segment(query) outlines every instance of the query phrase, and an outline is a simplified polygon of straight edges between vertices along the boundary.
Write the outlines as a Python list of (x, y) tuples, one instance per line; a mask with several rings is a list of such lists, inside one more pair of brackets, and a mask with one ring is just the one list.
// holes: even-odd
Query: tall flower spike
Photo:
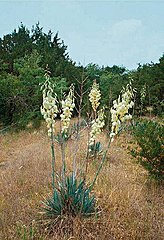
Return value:
[(97, 81), (94, 81), (92, 87), (92, 88), (89, 94), (89, 99), (91, 103), (92, 107), (94, 111), (95, 113), (100, 103), (99, 101), (101, 98), (101, 94), (99, 89), (99, 85), (95, 82)]
[(95, 140), (96, 140), (96, 138), (101, 132), (105, 124), (104, 117), (105, 119), (104, 109), (100, 109), (102, 110), (98, 111), (98, 115), (97, 119), (93, 120), (92, 123), (91, 131), (90, 133), (89, 146), (93, 145)]
[(133, 90), (130, 82), (125, 88), (123, 88), (122, 92), (122, 96), (118, 96), (120, 97), (118, 99), (113, 101), (113, 106), (111, 109), (111, 118), (112, 124), (110, 136), (112, 141), (114, 140), (114, 136), (118, 133), (121, 123), (132, 118), (132, 116), (128, 113), (129, 109), (133, 107), (134, 103), (132, 100), (133, 96)]
[(65, 132), (65, 133), (67, 132), (69, 127), (72, 114), (73, 110), (75, 106), (74, 99), (74, 87), (75, 86), (71, 85), (70, 90), (66, 98), (64, 99), (66, 100), (62, 100), (62, 114), (60, 115), (62, 124), (62, 133)]
[(55, 119), (57, 115), (58, 111), (57, 104), (56, 94), (53, 98), (53, 88), (50, 81), (49, 76), (46, 75), (46, 80), (44, 84), (41, 89), (43, 90), (43, 105), (41, 107), (41, 113), (43, 116), (47, 124), (48, 132), (48, 136), (52, 137), (51, 136), (53, 128), (54, 130), (55, 123)]

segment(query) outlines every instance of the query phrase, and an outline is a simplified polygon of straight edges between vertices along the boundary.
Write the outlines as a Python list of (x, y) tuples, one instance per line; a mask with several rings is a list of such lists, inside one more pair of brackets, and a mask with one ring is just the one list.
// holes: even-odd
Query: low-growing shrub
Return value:
[(148, 170), (149, 174), (153, 177), (157, 179), (163, 179), (164, 177), (164, 126), (154, 121), (148, 120), (143, 120), (135, 123), (132, 133), (133, 133), (134, 138), (138, 145), (135, 149), (131, 150), (132, 155), (137, 158), (137, 159), (146, 170)]

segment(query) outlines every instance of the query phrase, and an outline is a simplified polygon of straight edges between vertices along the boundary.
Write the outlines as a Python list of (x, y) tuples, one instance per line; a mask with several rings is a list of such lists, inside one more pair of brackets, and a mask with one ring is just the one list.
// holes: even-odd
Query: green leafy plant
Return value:
[(139, 147), (135, 148), (136, 149), (131, 150), (132, 155), (136, 157), (137, 159), (146, 170), (148, 170), (149, 174), (153, 177), (157, 179), (163, 179), (164, 177), (164, 127), (163, 125), (158, 123), (154, 121), (147, 120), (143, 120), (135, 123), (135, 124), (132, 131), (134, 138), (137, 143)]
[(94, 213), (95, 213), (95, 199), (94, 195), (90, 197), (90, 189), (86, 187), (84, 179), (79, 181), (75, 178), (73, 174), (70, 176), (66, 177), (65, 185), (62, 181), (58, 183), (58, 187), (55, 188), (53, 195), (51, 198), (45, 200), (43, 209), (46, 216), (47, 217), (51, 219), (55, 218), (59, 216), (70, 216), (74, 217), (78, 215), (85, 216), (89, 216)]

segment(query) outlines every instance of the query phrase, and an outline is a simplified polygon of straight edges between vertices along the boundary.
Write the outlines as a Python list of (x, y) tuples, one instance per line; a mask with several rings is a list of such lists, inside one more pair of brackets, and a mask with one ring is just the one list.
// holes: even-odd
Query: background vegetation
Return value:
[[(137, 69), (130, 71), (122, 66), (101, 66), (91, 63), (86, 66), (78, 65), (70, 58), (63, 40), (59, 39), (58, 32), (54, 35), (51, 31), (44, 33), (38, 22), (30, 31), (22, 24), (11, 33), (0, 38), (0, 122), (4, 125), (13, 125), (20, 128), (24, 128), (29, 122), (33, 122), (36, 127), (41, 119), (40, 108), (42, 98), (39, 84), (43, 82), (44, 78), (44, 71), (47, 65), (51, 73), (52, 80), (56, 85), (56, 91), (60, 96), (65, 91), (70, 84), (74, 83), (77, 94), (77, 101), (79, 101), (78, 92), (79, 94), (79, 83), (82, 79), (87, 78), (84, 85), (84, 91), (90, 88), (94, 79), (99, 83), (102, 95), (102, 104), (108, 107), (111, 105), (113, 99), (117, 97), (121, 89), (129, 80), (129, 78), (133, 78), (137, 92), (135, 98), (136, 104), (135, 113), (144, 115), (145, 113), (162, 115), (164, 104), (163, 100), (164, 78), (164, 55), (159, 59), (159, 63), (153, 63), (141, 65), (139, 64)], [(89, 105), (85, 96), (82, 105), (86, 106), (83, 110), (83, 114), (87, 114)], [(145, 97), (141, 100), (141, 92), (144, 86), (145, 92)]]

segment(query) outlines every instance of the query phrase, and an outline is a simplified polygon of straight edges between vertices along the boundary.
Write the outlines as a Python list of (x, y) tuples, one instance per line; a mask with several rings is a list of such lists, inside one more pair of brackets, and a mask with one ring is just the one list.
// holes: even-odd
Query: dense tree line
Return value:
[(24, 125), (31, 119), (40, 119), (40, 114), (39, 107), (40, 107), (42, 98), (40, 90), (40, 85), (44, 80), (44, 71), (47, 65), (50, 70), (52, 79), (56, 83), (58, 91), (62, 88), (65, 90), (66, 86), (71, 84), (72, 76), (76, 76), (77, 70), (73, 61), (68, 57), (67, 48), (58, 36), (57, 32), (54, 37), (52, 32), (44, 33), (42, 28), (37, 24), (33, 26), (31, 31), (26, 28), (22, 23), (18, 30), (15, 29), (11, 34), (7, 34), (2, 38), (0, 38), (0, 121), (6, 124), (16, 123), (19, 125)]
[[(44, 33), (38, 22), (30, 31), (22, 24), (10, 34), (8, 34), (0, 38), (0, 122), (5, 125), (12, 124), (23, 127), (31, 121), (35, 119), (35, 123), (41, 119), (40, 111), (40, 107), (42, 100), (42, 95), (40, 89), (40, 85), (44, 80), (44, 75), (47, 65), (50, 72), (52, 81), (55, 85), (59, 98), (61, 98), (64, 91), (67, 91), (68, 87), (73, 83), (75, 87), (78, 104), (80, 101), (81, 85), (85, 94), (95, 78), (100, 85), (102, 96), (102, 103), (108, 110), (112, 102), (118, 95), (122, 87), (131, 79), (133, 79), (133, 83), (137, 90), (135, 98), (136, 104), (135, 110), (137, 114), (146, 114), (147, 108), (151, 109), (152, 113), (157, 114), (162, 114), (163, 110), (164, 70), (164, 55), (159, 59), (159, 63), (154, 63), (139, 65), (137, 69), (133, 71), (128, 71), (125, 67), (115, 66), (109, 67), (99, 66), (92, 63), (84, 67), (76, 64), (69, 56), (67, 49), (63, 41), (59, 38), (58, 33), (54, 35), (51, 31)], [(85, 115), (90, 107), (86, 95), (84, 94), (82, 106), (85, 106), (82, 111)], [(141, 93), (144, 89), (144, 98), (141, 99)]]

